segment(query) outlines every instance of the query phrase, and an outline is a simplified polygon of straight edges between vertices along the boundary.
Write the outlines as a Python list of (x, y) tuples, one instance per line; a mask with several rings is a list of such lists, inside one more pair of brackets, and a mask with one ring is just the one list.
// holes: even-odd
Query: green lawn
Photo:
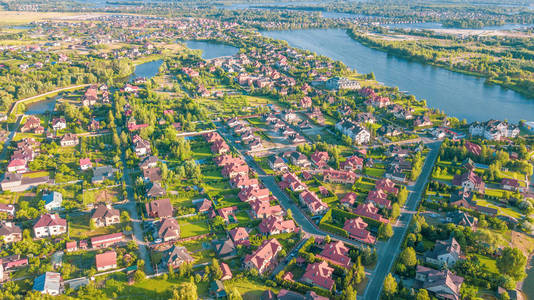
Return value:
[(481, 263), (481, 264), (486, 266), (490, 272), (497, 274), (499, 274), (499, 270), (497, 268), (496, 264), (496, 260), (488, 257), (477, 254), (474, 255), (477, 256)]
[(184, 238), (201, 235), (204, 234), (209, 233), (209, 227), (206, 220), (195, 221), (179, 220), (178, 222), (180, 226), (180, 235), (183, 239)]
[(385, 173), (385, 169), (377, 168), (365, 168), (364, 174), (370, 176), (376, 177), (380, 177), (381, 179)]
[(231, 280), (225, 281), (224, 284), (227, 290), (231, 289), (236, 288), (242, 296), (244, 300), (253, 300), (260, 299), (261, 295), (265, 290), (270, 289), (277, 294), (280, 289), (268, 287), (264, 282), (257, 281), (253, 281), (247, 278), (237, 278)]
[(523, 214), (516, 209), (517, 208), (505, 207), (500, 207), (486, 200), (476, 200), (477, 204), (477, 205), (494, 208), (498, 210), (498, 214), (500, 215), (504, 215), (518, 219), (522, 219), (521, 218)]
[(85, 239), (90, 237), (118, 232), (120, 231), (120, 224), (104, 227), (100, 227), (90, 230), (90, 214), (84, 214), (82, 215), (78, 215), (68, 218), (68, 221), (70, 237), (76, 239)]

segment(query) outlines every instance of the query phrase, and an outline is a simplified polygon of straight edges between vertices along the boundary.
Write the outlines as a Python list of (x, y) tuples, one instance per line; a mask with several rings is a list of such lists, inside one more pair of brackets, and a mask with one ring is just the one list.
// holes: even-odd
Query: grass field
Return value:
[(201, 235), (204, 234), (209, 233), (209, 228), (206, 220), (194, 221), (190, 222), (186, 220), (179, 220), (180, 230), (180, 235), (183, 239), (184, 238)]
[(82, 215), (77, 215), (69, 218), (69, 233), (70, 231), (69, 237), (77, 239), (83, 239), (100, 235), (108, 234), (118, 232), (120, 224), (112, 225), (114, 226), (100, 227), (96, 228), (93, 230), (90, 229), (90, 214), (84, 214)]
[(518, 219), (521, 219), (522, 215), (522, 213), (517, 210), (518, 209), (507, 207), (500, 207), (488, 201), (484, 200), (477, 200), (477, 205), (494, 208), (498, 210), (498, 214), (500, 215), (504, 215)]
[(35, 21), (47, 19), (54, 18), (69, 16), (75, 15), (72, 13), (67, 13), (45, 12), (38, 12), (16, 11), (5, 11), (1, 10), (2, 17), (0, 20), (0, 25), (17, 25), (29, 23)]
[(227, 290), (232, 290), (230, 289), (236, 288), (242, 296), (244, 300), (253, 300), (260, 299), (263, 292), (268, 289), (271, 289), (273, 292), (278, 293), (279, 289), (268, 287), (262, 282), (256, 281), (252, 281), (246, 278), (237, 278), (232, 280), (226, 281), (224, 283)]
[(481, 263), (481, 264), (486, 266), (490, 272), (497, 274), (499, 273), (499, 272), (496, 265), (496, 260), (480, 255), (476, 254)]

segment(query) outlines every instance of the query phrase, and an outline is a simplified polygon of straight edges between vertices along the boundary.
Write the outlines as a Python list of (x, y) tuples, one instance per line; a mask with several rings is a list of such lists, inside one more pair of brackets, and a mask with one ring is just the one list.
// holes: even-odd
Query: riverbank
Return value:
[[(378, 40), (372, 38), (365, 34), (359, 33), (354, 29), (347, 29), (347, 34), (354, 40), (367, 47), (377, 50), (382, 51), (394, 56), (432, 66), (445, 69), (454, 72), (477, 77), (484, 78), (486, 84), (494, 84), (518, 93), (530, 99), (534, 99), (534, 93), (527, 88), (518, 86), (516, 82), (512, 81), (509, 84), (504, 81), (489, 77), (488, 74), (460, 69), (445, 61), (434, 58), (430, 60), (426, 57), (422, 55), (415, 55), (405, 48), (396, 46), (392, 43), (382, 43)], [(427, 49), (421, 49), (422, 52)]]

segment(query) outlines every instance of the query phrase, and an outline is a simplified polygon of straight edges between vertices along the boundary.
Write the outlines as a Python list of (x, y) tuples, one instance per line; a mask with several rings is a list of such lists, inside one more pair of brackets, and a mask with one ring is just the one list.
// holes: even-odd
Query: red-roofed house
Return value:
[(91, 244), (93, 249), (102, 248), (106, 248), (123, 241), (124, 237), (122, 233), (120, 232), (118, 233), (103, 235), (91, 238)]
[(398, 193), (398, 188), (395, 187), (395, 183), (391, 180), (387, 178), (382, 178), (376, 182), (375, 188), (378, 190), (382, 190), (388, 193), (390, 193), (394, 195), (397, 195)]
[(367, 200), (373, 202), (376, 206), (386, 208), (390, 208), (391, 206), (391, 201), (387, 199), (387, 195), (384, 191), (380, 190), (373, 190), (368, 193)]
[(310, 190), (304, 190), (299, 196), (300, 201), (301, 203), (306, 205), (310, 212), (314, 215), (325, 213), (328, 209), (328, 205), (319, 199), (315, 193), (308, 191)]
[(148, 203), (146, 203), (146, 208), (147, 214), (149, 217), (156, 218), (165, 218), (172, 217), (173, 213), (173, 208), (170, 199), (160, 199), (158, 200), (154, 200)]
[(232, 273), (230, 268), (227, 263), (222, 262), (221, 261), (220, 266), (222, 273), (221, 281), (222, 280), (228, 280), (232, 278)]
[(311, 160), (317, 167), (322, 168), (326, 167), (328, 162), (329, 158), (328, 152), (320, 151), (315, 151), (311, 156)]
[(374, 244), (376, 240), (367, 229), (368, 224), (364, 222), (362, 218), (359, 217), (355, 219), (350, 219), (346, 220), (343, 229), (347, 231), (352, 239), (356, 239), (362, 242), (369, 244)]
[(511, 191), (517, 191), (520, 187), (519, 181), (515, 179), (505, 178), (503, 178), (501, 182), (501, 185), (503, 189)]
[(268, 240), (264, 241), (260, 247), (251, 255), (248, 255), (245, 257), (244, 264), (247, 269), (253, 268), (257, 270), (259, 274), (263, 274), (267, 270), (273, 266), (274, 266), (276, 262), (276, 258), (278, 254), (282, 249), (281, 245), (275, 238)]
[(117, 256), (115, 251), (110, 251), (95, 255), (96, 267), (97, 271), (100, 272), (108, 270), (117, 268)]
[(363, 158), (353, 155), (355, 156), (348, 157), (345, 161), (340, 163), (340, 168), (346, 171), (362, 170), (363, 169), (363, 165), (364, 163)]
[(283, 211), (280, 205), (271, 206), (270, 201), (268, 200), (256, 200), (250, 202), (251, 207), (254, 214), (254, 217), (257, 218), (261, 219), (266, 218), (269, 216), (278, 216), (283, 214)]
[(482, 149), (480, 145), (467, 141), (465, 141), (465, 146), (468, 152), (469, 152), (477, 156), (478, 156), (482, 153), (481, 152)]
[(236, 244), (248, 244), (249, 242), (249, 235), (247, 231), (244, 227), (237, 227), (229, 231), (229, 233), (231, 238), (234, 242)]
[(84, 158), (79, 160), (80, 169), (82, 170), (86, 170), (92, 168), (92, 163), (90, 159), (91, 158)]
[(345, 206), (349, 207), (354, 205), (357, 199), (357, 194), (353, 192), (348, 192), (340, 201), (340, 203)]
[(355, 180), (356, 180), (357, 176), (354, 172), (350, 171), (329, 170), (325, 170), (324, 172), (323, 170), (323, 177), (324, 181), (336, 183), (347, 184), (354, 184)]
[(266, 235), (271, 235), (285, 233), (297, 232), (298, 230), (293, 220), (286, 220), (281, 216), (270, 216), (263, 219), (259, 226), (260, 232)]
[(304, 96), (306, 97), (303, 97), (300, 101), (300, 107), (305, 108), (310, 108), (312, 105), (312, 101), (310, 97)]
[(294, 174), (289, 172), (282, 175), (282, 181), (280, 181), (279, 185), (282, 189), (289, 188), (291, 191), (298, 192), (305, 190), (308, 187)]
[(326, 261), (322, 261), (307, 265), (306, 271), (301, 278), (301, 281), (316, 286), (329, 290), (331, 290), (334, 284), (334, 280), (332, 278), (333, 273), (334, 269), (330, 267)]
[(355, 213), (354, 214), (365, 217), (384, 223), (388, 223), (389, 221), (390, 220), (383, 218), (378, 212), (378, 208), (371, 202), (367, 202), (369, 203), (363, 203), (359, 204), (357, 208), (353, 211)]
[(227, 207), (218, 209), (217, 211), (220, 216), (224, 219), (226, 223), (234, 222), (238, 219), (237, 218), (235, 215), (235, 214), (238, 210), (237, 206), (230, 206), (232, 207)]
[(454, 176), (453, 181), (452, 179), (452, 184), (456, 186), (461, 186), (466, 190), (471, 191), (475, 191), (480, 193), (484, 193), (485, 189), (485, 183), (483, 182), (481, 177), (476, 174), (473, 170), (469, 170), (469, 171), (463, 174)]
[(336, 242), (332, 242), (324, 246), (324, 247), (320, 254), (316, 255), (316, 256), (325, 260), (331, 263), (345, 268), (349, 268), (351, 264), (350, 258), (348, 254), (349, 249), (345, 246), (343, 242), (338, 241)]
[(7, 171), (11, 173), (23, 173), (27, 171), (26, 162), (27, 164), (26, 160), (20, 159), (14, 159), (10, 161), (7, 167)]
[(239, 199), (244, 202), (248, 202), (258, 200), (265, 200), (269, 198), (270, 193), (269, 189), (263, 189), (251, 187), (243, 189), (238, 193), (238, 195)]
[(35, 236), (38, 238), (42, 238), (46, 237), (59, 235), (67, 232), (67, 220), (60, 218), (58, 214), (43, 214), (39, 219), (33, 227)]

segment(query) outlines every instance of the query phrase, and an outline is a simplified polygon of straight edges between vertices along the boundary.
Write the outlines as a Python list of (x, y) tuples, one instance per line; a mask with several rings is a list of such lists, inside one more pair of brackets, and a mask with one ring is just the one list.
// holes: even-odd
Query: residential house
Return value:
[(157, 157), (153, 156), (147, 156), (143, 158), (139, 164), (139, 168), (143, 170), (150, 168), (154, 168), (157, 167), (157, 162), (158, 164), (159, 160)]
[(364, 161), (361, 157), (355, 155), (350, 157), (349, 157), (344, 161), (340, 163), (340, 167), (342, 170), (349, 171), (361, 170), (363, 169)]
[(226, 299), (227, 295), (227, 293), (225, 289), (225, 287), (221, 280), (212, 280), (211, 284), (210, 282), (209, 292), (210, 296), (214, 297), (216, 299)]
[(49, 211), (54, 210), (58, 210), (62, 208), (62, 203), (63, 197), (62, 199), (62, 194), (58, 192), (53, 191), (51, 192), (43, 195), (42, 199), (45, 203), (44, 208)]
[(359, 217), (355, 219), (346, 219), (343, 229), (346, 230), (351, 238), (355, 239), (368, 244), (375, 244), (376, 240), (367, 229), (368, 223), (364, 222), (362, 218)]
[(323, 173), (323, 180), (327, 182), (337, 183), (344, 184), (354, 184), (357, 178), (357, 176), (354, 172), (350, 171), (336, 170), (324, 170)]
[(259, 274), (262, 274), (273, 266), (275, 265), (278, 253), (282, 250), (282, 245), (274, 238), (269, 240), (265, 240), (256, 251), (251, 254), (246, 256), (244, 260), (244, 264), (247, 269), (253, 268), (257, 270)]
[(4, 243), (8, 243), (17, 242), (21, 240), (22, 240), (22, 231), (20, 227), (11, 222), (1, 221), (0, 222), (0, 237), (3, 241)]
[(351, 264), (350, 258), (348, 255), (349, 249), (345, 246), (343, 242), (338, 241), (336, 242), (332, 242), (324, 246), (323, 250), (318, 254), (316, 256), (338, 266), (345, 268), (349, 268)]
[(365, 144), (369, 143), (371, 136), (370, 132), (366, 129), (358, 124), (348, 120), (343, 120), (335, 124), (335, 128), (343, 134), (350, 137), (354, 143), (359, 144)]
[(182, 246), (174, 245), (168, 253), (166, 259), (168, 268), (177, 268), (181, 266), (182, 264), (187, 263), (193, 263), (194, 259), (190, 254), (186, 248)]
[(180, 235), (180, 227), (176, 219), (175, 219), (171, 217), (169, 218), (165, 218), (159, 221), (159, 226), (157, 231), (157, 235), (163, 242), (167, 242), (173, 240), (179, 239)]
[(91, 217), (91, 220), (96, 227), (104, 227), (109, 226), (120, 223), (120, 213), (118, 209), (111, 208), (111, 205), (102, 204), (102, 203), (97, 205)]
[(34, 233), (37, 238), (42, 238), (54, 236), (66, 233), (67, 229), (67, 220), (60, 218), (58, 214), (43, 214), (39, 219), (33, 227)]
[(476, 174), (473, 170), (470, 170), (460, 175), (455, 175), (452, 181), (452, 184), (456, 186), (460, 186), (464, 189), (469, 191), (473, 191), (481, 193), (484, 193), (485, 189), (485, 185), (481, 177)]
[(290, 154), (291, 163), (302, 168), (308, 168), (311, 166), (311, 162), (309, 161), (305, 155), (299, 152), (297, 152), (295, 151)]
[(357, 208), (352, 212), (357, 215), (375, 220), (382, 223), (387, 223), (390, 221), (387, 219), (383, 218), (383, 216), (378, 213), (378, 208), (371, 202), (367, 202), (369, 203), (363, 203), (359, 204)]
[(279, 183), (279, 186), (283, 189), (289, 188), (291, 191), (296, 192), (300, 192), (306, 189), (308, 189), (307, 188), (306, 184), (302, 183), (300, 179), (294, 174), (289, 172), (286, 173), (282, 175), (282, 179)]
[(237, 251), (235, 246), (232, 240), (230, 239), (226, 239), (228, 240), (222, 240), (212, 241), (212, 243), (215, 253), (218, 258), (226, 259), (234, 257), (237, 255)]
[(79, 160), (80, 169), (83, 170), (87, 170), (91, 168), (92, 168), (92, 163), (90, 159), (91, 158), (84, 158)]
[(62, 279), (60, 273), (51, 272), (47, 272), (35, 278), (33, 286), (33, 290), (41, 293), (50, 295), (55, 296), (60, 294), (62, 290)]
[(107, 165), (105, 166), (95, 167), (93, 170), (93, 175), (92, 180), (91, 178), (92, 183), (101, 183), (105, 180), (108, 179), (113, 179), (114, 175), (118, 172), (118, 169), (112, 167), (112, 166)]
[(341, 200), (340, 198), (340, 203), (345, 206), (350, 207), (352, 207), (356, 202), (357, 198), (357, 194), (353, 192), (348, 192)]
[(106, 248), (107, 248), (116, 244), (124, 241), (124, 237), (121, 231), (118, 233), (109, 234), (93, 237), (90, 239), (91, 243), (93, 249)]
[(227, 224), (232, 222), (236, 222), (237, 220), (237, 218), (235, 214), (238, 210), (237, 206), (230, 206), (232, 207), (227, 207), (218, 209), (217, 211), (218, 213), (223, 219)]
[(222, 281), (231, 279), (233, 275), (232, 274), (230, 267), (226, 263), (222, 262), (221, 261), (220, 266), (222, 273), (221, 281), (222, 279)]
[(234, 243), (238, 245), (249, 244), (249, 235), (247, 231), (244, 227), (236, 227), (229, 231), (230, 236)]
[(320, 168), (324, 168), (328, 166), (329, 155), (328, 152), (322, 151), (315, 151), (311, 156), (311, 160), (316, 166)]
[(369, 191), (368, 195), (366, 200), (369, 202), (373, 202), (376, 206), (383, 208), (391, 208), (391, 201), (387, 199), (387, 195), (384, 191), (379, 189), (380, 190), (375, 190)]
[(152, 198), (156, 198), (165, 196), (166, 192), (164, 188), (161, 186), (159, 182), (153, 182), (150, 186), (147, 191), (147, 197)]
[(450, 212), (447, 214), (446, 221), (454, 224), (459, 226), (463, 226), (471, 228), (473, 231), (476, 230), (478, 222), (477, 218), (471, 216), (465, 212), (463, 211), (457, 210), (459, 211)]
[(308, 190), (306, 190), (299, 194), (299, 199), (301, 203), (301, 204), (306, 205), (308, 209), (312, 215), (316, 215), (325, 213), (328, 209), (328, 205), (318, 198), (316, 194)]
[(67, 125), (65, 118), (61, 117), (57, 117), (53, 118), (51, 123), (52, 129), (57, 130), (59, 130), (66, 129)]
[(272, 215), (263, 219), (259, 226), (259, 229), (262, 234), (268, 235), (272, 235), (284, 233), (288, 233), (297, 232), (298, 230), (293, 220), (286, 220), (281, 216)]
[(117, 268), (117, 256), (116, 252), (112, 250), (113, 251), (109, 251), (99, 254), (95, 255), (96, 269), (99, 272), (107, 271), (108, 270)]
[(157, 199), (159, 200), (154, 200), (148, 203), (147, 202), (145, 206), (147, 213), (147, 215), (152, 218), (160, 218), (160, 219), (172, 217), (173, 215), (173, 207), (170, 201), (170, 199)]
[(334, 284), (333, 275), (334, 269), (328, 265), (329, 264), (325, 261), (313, 263), (308, 265), (304, 274), (302, 275), (301, 280), (302, 281), (309, 284), (323, 288), (327, 290), (331, 290)]
[(430, 252), (426, 254), (425, 258), (427, 263), (430, 263), (435, 265), (442, 266), (453, 267), (460, 258), (461, 256), (461, 248), (459, 244), (453, 236), (447, 240), (441, 241), (436, 241), (436, 242), (433, 248)]
[(70, 133), (66, 133), (60, 140), (60, 145), (63, 147), (75, 146), (79, 144), (79, 139), (77, 135)]
[(423, 265), (418, 265), (416, 271), (416, 281), (420, 287), (425, 289), (440, 299), (460, 300), (460, 292), (461, 286), (464, 280), (463, 277), (455, 275), (450, 270), (437, 270), (422, 266)]
[(283, 214), (283, 211), (280, 205), (276, 205), (272, 206), (271, 205), (269, 200), (255, 200), (250, 202), (250, 203), (254, 217), (260, 219), (266, 218), (269, 216), (278, 216)]
[(285, 172), (289, 170), (288, 166), (287, 165), (282, 158), (276, 155), (275, 155), (268, 157), (268, 162), (271, 169), (277, 172)]

